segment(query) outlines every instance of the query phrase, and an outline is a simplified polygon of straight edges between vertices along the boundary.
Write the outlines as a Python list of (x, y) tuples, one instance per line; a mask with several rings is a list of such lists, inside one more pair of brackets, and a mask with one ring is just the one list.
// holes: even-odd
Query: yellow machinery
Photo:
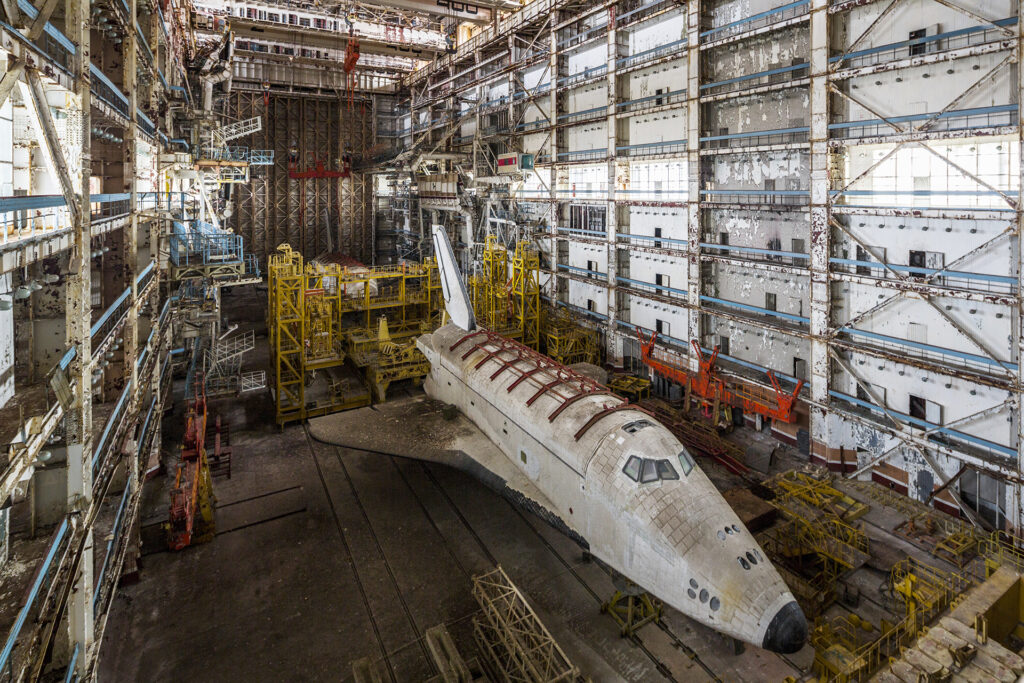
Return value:
[(367, 378), (373, 389), (376, 400), (384, 402), (388, 387), (392, 382), (404, 379), (412, 379), (418, 382), (429, 373), (430, 365), (427, 359), (416, 346), (416, 337), (400, 342), (393, 341), (389, 332), (386, 318), (382, 316), (380, 320), (376, 357), (367, 370)]
[(609, 378), (607, 385), (610, 390), (634, 403), (650, 398), (650, 390), (651, 382), (649, 379), (637, 377), (633, 375), (625, 374), (615, 374)]
[[(285, 244), (270, 256), (268, 264), (268, 329), (275, 376), (276, 417), (279, 424), (370, 404), (370, 395), (365, 385), (369, 381), (380, 401), (392, 381), (426, 374), (425, 359), (413, 355), (405, 342), (437, 325), (441, 303), (439, 276), (434, 262), (373, 268), (347, 267), (331, 263), (304, 263), (301, 255)], [(391, 345), (387, 358), (378, 359), (382, 317)], [(350, 353), (355, 367), (365, 374), (361, 380), (344, 367)]]
[(905, 618), (894, 624), (883, 620), (876, 632), (874, 626), (852, 616), (816, 620), (810, 635), (810, 642), (815, 647), (814, 672), (820, 681), (835, 681), (843, 683), (868, 680), (878, 668), (900, 653), (917, 638), (921, 630), (953, 603), (972, 585), (971, 578), (961, 574), (946, 572), (909, 557), (893, 566), (887, 584), (887, 589), (894, 600), (904, 606)]
[(597, 332), (581, 325), (574, 321), (565, 309), (549, 308), (544, 311), (544, 341), (546, 354), (555, 360), (565, 365), (583, 362), (595, 364), (599, 361)]
[(539, 252), (527, 241), (518, 242), (511, 257), (507, 249), (499, 243), (495, 235), (487, 235), (484, 246), (481, 273), (470, 278), (469, 283), (474, 310), (478, 323), (484, 327), (503, 336), (521, 341), (525, 345), (539, 350), (541, 332), (539, 265)]
[(824, 471), (818, 471), (811, 473), (792, 470), (779, 474), (764, 483), (777, 494), (774, 501), (777, 506), (807, 505), (817, 510), (822, 514), (830, 514), (847, 522), (853, 522), (867, 513), (870, 508), (832, 486), (832, 474)]
[(807, 616), (814, 617), (824, 612), (837, 597), (838, 579), (844, 574), (857, 569), (869, 560), (868, 538), (863, 529), (853, 525), (853, 521), (867, 512), (868, 507), (834, 488), (830, 474), (822, 473), (817, 476), (802, 471), (789, 471), (765, 481), (764, 485), (776, 495), (770, 502), (787, 518), (784, 523), (766, 531), (760, 537), (762, 547), (774, 560)]
[(513, 314), (517, 330), (521, 333), (521, 340), (524, 345), (536, 350), (540, 348), (540, 315), (539, 252), (527, 242), (521, 241), (517, 243), (512, 262), (512, 304)]

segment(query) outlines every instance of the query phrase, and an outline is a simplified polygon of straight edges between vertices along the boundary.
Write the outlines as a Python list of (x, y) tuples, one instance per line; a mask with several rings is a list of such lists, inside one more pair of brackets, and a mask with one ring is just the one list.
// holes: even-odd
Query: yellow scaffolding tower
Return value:
[[(345, 267), (338, 264), (304, 263), (301, 255), (285, 244), (270, 256), (268, 267), (268, 325), (275, 375), (275, 396), (278, 424), (369, 404), (370, 396), (363, 386), (352, 392), (351, 385), (371, 385), (381, 401), (389, 383), (401, 379), (425, 375), (430, 367), (408, 340), (437, 327), (442, 300), (436, 262), (372, 268)], [(341, 367), (350, 353), (362, 379), (354, 383)], [(317, 392), (310, 388), (317, 371), (325, 371), (328, 389)], [(392, 323), (389, 338), (382, 339), (379, 334), (380, 318)], [(379, 359), (382, 343), (393, 353)], [(402, 342), (404, 353), (395, 354), (396, 341)]]
[(268, 258), (268, 331), (271, 349), (274, 356), (275, 392), (278, 422), (283, 424), (283, 417), (302, 413), (305, 404), (304, 391), (304, 368), (303, 353), (305, 336), (305, 318), (303, 288), (303, 268), (301, 255), (294, 251), (286, 244)]
[(540, 262), (538, 250), (527, 241), (521, 241), (517, 243), (512, 262), (512, 305), (515, 322), (523, 344), (535, 350), (540, 349), (540, 291), (539, 274)]
[(482, 273), (470, 278), (470, 286), (474, 309), (477, 320), (482, 326), (496, 333), (513, 338), (517, 336), (512, 328), (510, 319), (511, 301), (508, 272), (508, 256), (507, 249), (499, 243), (496, 236), (488, 235), (485, 240), (482, 258)]
[(470, 278), (469, 283), (475, 315), (480, 325), (503, 336), (520, 341), (531, 348), (539, 351), (541, 335), (540, 285), (539, 278), (540, 259), (537, 249), (528, 241), (518, 242), (512, 255), (493, 235), (487, 235), (484, 246), (481, 273)]
[(546, 308), (544, 314), (544, 333), (545, 353), (555, 360), (565, 365), (583, 362), (595, 364), (599, 361), (597, 332), (573, 321), (564, 309)]

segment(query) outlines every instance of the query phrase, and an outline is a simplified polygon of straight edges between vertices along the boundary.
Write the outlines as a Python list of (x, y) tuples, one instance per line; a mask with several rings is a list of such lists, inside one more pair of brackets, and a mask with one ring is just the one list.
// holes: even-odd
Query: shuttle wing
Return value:
[(469, 296), (461, 277), (451, 245), (444, 227), (439, 225), (433, 225), (432, 232), (435, 257), (438, 263), (442, 292), (447, 313), (452, 322), (460, 328), (466, 331), (471, 331), (476, 328), (475, 319)]

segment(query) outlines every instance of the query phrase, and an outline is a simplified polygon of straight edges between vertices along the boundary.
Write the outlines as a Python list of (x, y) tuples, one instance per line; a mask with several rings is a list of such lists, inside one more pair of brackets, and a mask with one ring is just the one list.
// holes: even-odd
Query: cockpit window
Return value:
[(644, 419), (640, 419), (625, 424), (622, 429), (628, 433), (632, 434), (644, 428), (653, 425), (650, 421)]
[(659, 477), (664, 480), (679, 480), (679, 475), (668, 460), (662, 459), (657, 461), (657, 466)]
[(684, 449), (679, 453), (678, 457), (684, 476), (687, 476), (692, 470), (695, 464), (692, 456)]
[(641, 477), (641, 483), (648, 483), (656, 481), (659, 479), (658, 469), (655, 461), (650, 459), (644, 459), (643, 462)]
[(631, 456), (627, 461), (622, 471), (630, 478), (635, 481), (639, 481), (639, 477), (641, 468), (641, 459), (636, 456)]
[(638, 457), (634, 455), (629, 457), (622, 470), (631, 480), (643, 483), (650, 483), (662, 480), (676, 480), (680, 478), (676, 470), (670, 461), (666, 459), (657, 460)]

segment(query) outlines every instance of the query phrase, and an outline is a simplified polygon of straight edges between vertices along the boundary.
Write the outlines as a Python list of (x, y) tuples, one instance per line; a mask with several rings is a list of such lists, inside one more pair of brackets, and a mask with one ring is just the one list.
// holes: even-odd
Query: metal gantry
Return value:
[[(437, 327), (441, 307), (440, 282), (434, 261), (393, 267), (348, 267), (335, 263), (307, 262), (286, 243), (271, 256), (268, 267), (268, 326), (274, 372), (274, 393), (279, 424), (369, 404), (372, 396), (361, 388), (365, 381), (378, 401), (383, 401), (390, 383), (403, 379), (422, 379), (429, 370), (429, 364), (414, 345), (416, 337)], [(326, 379), (326, 387), (310, 387), (318, 374)]]
[[(499, 156), (517, 151), (536, 154), (536, 169), (502, 185), (504, 197), (477, 182), (478, 196), (495, 196), (480, 214), (481, 240), (506, 228), (490, 221), (492, 207), (535, 229), (546, 273), (545, 296), (602, 329), (610, 358), (624, 358), (636, 327), (658, 334), (682, 371), (698, 373), (702, 357), (719, 345), (722, 377), (782, 398), (802, 381), (808, 386), (787, 414), (796, 421), (773, 420), (773, 431), (829, 464), (840, 449), (854, 449), (866, 429), (879, 437), (857, 461), (861, 476), (891, 462), (912, 476), (924, 468), (968, 519), (978, 515), (948, 482), (965, 462), (994, 478), (1020, 483), (1020, 332), (1014, 311), (1020, 307), (1020, 83), (1007, 71), (1017, 58), (1022, 28), (1014, 13), (978, 2), (935, 2), (935, 26), (916, 27), (897, 2), (799, 2), (723, 19), (706, 2), (626, 1), (606, 5), (548, 0), (503, 17), (451, 54), (408, 76), (394, 135), (410, 150), (467, 156), (475, 178), (493, 178)], [(1013, 488), (1001, 503), (1015, 529), (1024, 517), (1024, 500)], [(656, 164), (681, 168), (680, 178), (649, 187), (645, 174)], [(398, 232), (414, 229), (418, 212), (414, 195), (399, 210)], [(790, 45), (791, 58), (780, 64), (771, 46)], [(650, 261), (667, 263), (656, 277), (646, 273)], [(771, 167), (771, 176), (755, 177), (747, 169)], [(653, 44), (642, 41), (661, 26), (666, 29)], [(609, 93), (606, 103), (587, 95), (594, 89)], [(697, 340), (701, 354), (688, 353), (688, 340)], [(740, 107), (759, 112), (747, 121)], [(579, 218), (601, 214), (599, 223)]]

